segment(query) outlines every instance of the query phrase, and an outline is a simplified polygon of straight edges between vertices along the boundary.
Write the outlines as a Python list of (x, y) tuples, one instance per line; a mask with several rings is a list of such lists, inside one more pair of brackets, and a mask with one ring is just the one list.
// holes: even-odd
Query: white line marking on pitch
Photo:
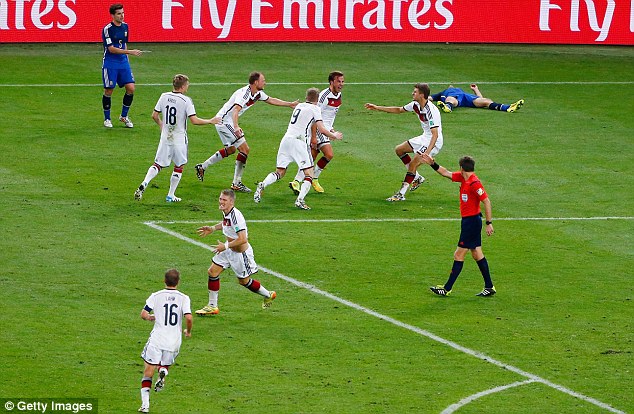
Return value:
[[(363, 306), (339, 297), (320, 289), (315, 286), (287, 276), (259, 265), (260, 269), (269, 274), (292, 284), (328, 298), (339, 303), (418, 334), (484, 361), (513, 372), (534, 382), (538, 382), (548, 386), (566, 394), (585, 401), (611, 412), (621, 414), (625, 413), (607, 404), (595, 399), (576, 392), (563, 386), (551, 382), (538, 376), (492, 358), (487, 355), (445, 339), (430, 332), (415, 326), (407, 324)], [(201, 247), (209, 251), (213, 251), (212, 247), (199, 241), (195, 240), (156, 224), (156, 222), (149, 221), (143, 223), (154, 229), (162, 232), (194, 245)]]
[[(249, 220), (249, 222), (258, 223), (308, 223), (351, 222), (432, 222), (459, 221), (461, 218), (363, 218), (359, 219), (285, 219)], [(603, 216), (601, 217), (535, 217), (505, 218), (495, 217), (494, 221), (567, 221), (565, 220), (576, 221), (607, 220), (633, 220), (634, 216)], [(198, 221), (154, 221), (150, 223), (165, 224), (198, 224), (202, 222)]]
[[(494, 85), (498, 84), (502, 85), (506, 84), (533, 85), (629, 85), (634, 84), (634, 81), (594, 81), (568, 82), (546, 81), (493, 81), (491, 82), (476, 82), (474, 83), (480, 84)], [(0, 84), (1, 88), (10, 87), (98, 87), (103, 84)], [(346, 82), (346, 85), (358, 85), (362, 86), (369, 85), (396, 85), (413, 85), (417, 82), (412, 81), (410, 82)], [(194, 86), (221, 86), (244, 85), (244, 82), (196, 82), (190, 84)], [(322, 84), (323, 80), (314, 82), (268, 82), (267, 85), (311, 85)], [(432, 85), (471, 84), (472, 82), (439, 81), (441, 82), (427, 82)], [(137, 83), (138, 86), (171, 86), (171, 84), (163, 83)]]
[(529, 380), (515, 382), (510, 384), (493, 388), (480, 392), (476, 393), (461, 400), (457, 403), (451, 405), (442, 411), (441, 414), (452, 414), (460, 408), (472, 402), (477, 399), (494, 393), (503, 391), (511, 388), (520, 386), (536, 382), (536, 381), (532, 379), (527, 379)]

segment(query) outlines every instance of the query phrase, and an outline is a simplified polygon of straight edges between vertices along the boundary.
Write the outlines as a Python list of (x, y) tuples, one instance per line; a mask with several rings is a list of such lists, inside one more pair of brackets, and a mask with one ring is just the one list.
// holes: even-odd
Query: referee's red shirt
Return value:
[(488, 196), (477, 176), (473, 173), (466, 182), (460, 172), (454, 172), (451, 177), (452, 181), (461, 183), (460, 192), (460, 211), (462, 217), (466, 217), (476, 215), (481, 213), (480, 202), (488, 197)]

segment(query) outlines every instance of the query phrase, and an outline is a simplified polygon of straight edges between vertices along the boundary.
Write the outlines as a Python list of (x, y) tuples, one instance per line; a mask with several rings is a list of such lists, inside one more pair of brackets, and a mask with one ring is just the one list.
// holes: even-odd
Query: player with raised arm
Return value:
[[(415, 113), (423, 130), (423, 134), (407, 140), (395, 147), (396, 154), (407, 168), (407, 172), (401, 186), (400, 190), (386, 200), (392, 202), (405, 200), (405, 193), (411, 184), (410, 191), (415, 191), (426, 179), (416, 171), (422, 162), (421, 155), (426, 154), (433, 156), (439, 152), (443, 145), (443, 138), (440, 114), (439, 110), (429, 101), (430, 89), (427, 83), (417, 83), (412, 93), (413, 101), (401, 107), (393, 106), (380, 106), (370, 103), (365, 104), (366, 109), (392, 113), (400, 113), (411, 112)], [(410, 157), (408, 153), (415, 153), (414, 158)]]
[(248, 240), (248, 232), (245, 219), (241, 211), (235, 208), (235, 192), (229, 188), (221, 191), (219, 198), (219, 208), (223, 214), (223, 220), (212, 226), (203, 226), (197, 229), (198, 234), (203, 238), (221, 229), (226, 239), (225, 243), (218, 240), (214, 250), (215, 255), (208, 270), (208, 286), (209, 300), (207, 305), (195, 312), (199, 316), (219, 314), (218, 297), (220, 286), (220, 275), (226, 268), (232, 268), (237, 277), (240, 284), (251, 291), (264, 297), (262, 309), (268, 309), (277, 295), (275, 291), (269, 291), (257, 280), (251, 277), (258, 272), (258, 267), (254, 259), (254, 252)]
[(297, 105), (298, 101), (289, 102), (268, 96), (264, 91), (266, 80), (263, 74), (259, 72), (252, 72), (249, 77), (249, 84), (237, 90), (223, 106), (217, 114), (222, 121), (216, 128), (224, 147), (216, 152), (202, 163), (195, 166), (197, 176), (200, 181), (204, 180), (205, 172), (209, 166), (213, 165), (239, 150), (236, 158), (233, 182), (231, 188), (235, 191), (248, 193), (252, 191), (242, 183), (242, 177), (250, 150), (243, 131), (239, 124), (239, 117), (252, 106), (259, 101), (263, 101), (269, 104), (277, 106), (284, 106), (293, 108)]
[[(321, 91), (319, 95), (318, 105), (321, 109), (323, 122), (327, 129), (334, 132), (334, 122), (339, 109), (342, 103), (342, 91), (345, 81), (343, 72), (338, 71), (333, 71), (328, 75), (329, 87)], [(316, 192), (323, 193), (324, 189), (319, 182), (319, 176), (333, 158), (334, 154), (332, 146), (328, 137), (317, 130), (317, 140), (316, 147), (311, 146), (312, 157), (316, 162), (312, 184), (313, 188)], [(303, 170), (299, 169), (293, 181), (289, 182), (289, 186), (296, 195), (300, 194), (301, 184), (304, 178)], [(317, 160), (320, 151), (323, 155)]]
[(259, 204), (264, 188), (280, 180), (285, 174), (288, 166), (291, 162), (295, 162), (305, 175), (297, 198), (294, 206), (304, 210), (310, 209), (303, 200), (310, 189), (313, 175), (313, 159), (310, 151), (312, 139), (314, 144), (317, 138), (312, 133), (312, 127), (315, 126), (318, 132), (331, 139), (337, 140), (342, 139), (343, 135), (340, 131), (332, 131), (324, 125), (320, 108), (318, 107), (319, 92), (318, 88), (309, 88), (306, 93), (306, 102), (298, 104), (293, 111), (286, 133), (282, 139), (278, 150), (276, 171), (269, 173), (263, 181), (258, 184), (254, 196), (254, 201)]
[(150, 336), (142, 352), (141, 356), (144, 361), (144, 372), (141, 384), (141, 396), (142, 404), (138, 411), (148, 414), (150, 405), (150, 392), (154, 371), (158, 368), (159, 378), (155, 384), (155, 392), (161, 391), (165, 384), (165, 379), (179, 352), (182, 341), (183, 325), (183, 318), (186, 326), (184, 333), (187, 338), (191, 336), (193, 323), (190, 299), (187, 295), (177, 290), (180, 279), (180, 272), (175, 269), (169, 269), (165, 274), (164, 280), (165, 284), (165, 289), (155, 292), (149, 296), (141, 313), (141, 318), (154, 323)]
[(492, 221), (492, 207), (490, 199), (481, 182), (475, 173), (475, 159), (466, 155), (459, 160), (460, 171), (452, 172), (441, 166), (429, 154), (422, 154), (422, 161), (427, 164), (440, 175), (460, 184), (460, 197), (461, 229), (458, 245), (454, 253), (454, 262), (448, 279), (444, 285), (436, 285), (429, 288), (433, 293), (440, 296), (448, 296), (452, 291), (453, 286), (462, 270), (466, 255), (469, 251), (477, 264), (484, 280), (484, 289), (475, 296), (490, 297), (496, 294), (496, 290), (493, 284), (488, 262), (481, 248), (482, 216), (480, 204), (484, 205), (485, 222), (487, 236), (491, 236), (494, 232)]
[(188, 146), (187, 123), (188, 118), (195, 125), (203, 125), (216, 124), (220, 122), (219, 118), (202, 119), (197, 116), (192, 99), (186, 95), (189, 87), (189, 78), (182, 74), (178, 74), (173, 77), (173, 90), (162, 94), (156, 104), (153, 112), (152, 117), (161, 130), (161, 136), (154, 163), (149, 168), (143, 181), (134, 193), (135, 200), (141, 200), (144, 192), (151, 180), (163, 169), (174, 163), (174, 169), (170, 179), (170, 187), (166, 198), (166, 202), (178, 202), (182, 200), (174, 194), (182, 177), (183, 167), (188, 162)]
[(125, 87), (122, 109), (119, 119), (128, 128), (133, 128), (133, 124), (128, 115), (129, 110), (132, 103), (135, 90), (135, 80), (129, 62), (128, 55), (140, 56), (143, 51), (136, 49), (127, 49), (129, 30), (128, 25), (124, 21), (124, 9), (122, 4), (118, 3), (110, 5), (109, 10), (112, 20), (102, 29), (102, 39), (104, 50), (102, 70), (102, 78), (104, 89), (102, 104), (104, 115), (104, 127), (109, 128), (113, 127), (111, 119), (111, 98), (115, 86)]

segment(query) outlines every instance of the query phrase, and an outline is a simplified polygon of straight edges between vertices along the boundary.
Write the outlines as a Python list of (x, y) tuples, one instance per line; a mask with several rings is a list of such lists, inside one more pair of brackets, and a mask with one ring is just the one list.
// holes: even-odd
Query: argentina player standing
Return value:
[(128, 49), (128, 25), (124, 21), (124, 10), (122, 4), (118, 3), (110, 5), (109, 12), (113, 20), (102, 29), (102, 39), (104, 50), (102, 69), (102, 78), (104, 89), (102, 104), (104, 115), (104, 127), (109, 128), (113, 127), (111, 120), (111, 99), (115, 86), (125, 87), (122, 109), (119, 119), (127, 128), (133, 128), (133, 124), (129, 118), (128, 113), (133, 100), (135, 89), (135, 81), (127, 55), (141, 56), (142, 51), (137, 49)]

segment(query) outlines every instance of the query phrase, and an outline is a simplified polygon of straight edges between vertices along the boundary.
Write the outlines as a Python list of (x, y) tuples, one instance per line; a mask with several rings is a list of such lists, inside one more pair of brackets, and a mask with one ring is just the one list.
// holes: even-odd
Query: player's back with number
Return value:
[(154, 326), (149, 338), (159, 349), (177, 351), (180, 347), (182, 339), (182, 328), (183, 318), (185, 314), (191, 314), (191, 307), (190, 298), (180, 291), (173, 289), (164, 289), (150, 295), (146, 302), (145, 309), (149, 312), (153, 311), (155, 317)]
[(196, 111), (193, 102), (191, 98), (181, 93), (171, 92), (166, 92), (161, 95), (154, 109), (157, 112), (161, 113), (163, 124), (161, 135), (161, 139), (179, 139), (184, 140), (187, 135), (187, 121), (190, 116), (196, 115)]
[(322, 121), (321, 109), (315, 104), (305, 102), (297, 105), (292, 113), (286, 133), (285, 137), (303, 138), (309, 140), (311, 136), (311, 128), (312, 124), (318, 121)]

